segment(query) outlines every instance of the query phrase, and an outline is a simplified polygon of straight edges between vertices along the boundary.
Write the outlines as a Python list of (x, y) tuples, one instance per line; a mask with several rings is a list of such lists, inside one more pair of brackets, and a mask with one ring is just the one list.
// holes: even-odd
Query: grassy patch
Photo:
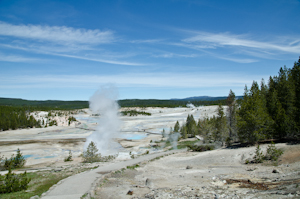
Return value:
[(27, 174), (30, 179), (31, 177), (31, 182), (30, 182), (27, 190), (26, 191), (22, 191), (11, 193), (5, 194), (1, 194), (1, 199), (27, 199), (33, 196), (37, 195), (41, 196), (41, 194), (47, 191), (52, 186), (57, 183), (61, 180), (69, 176), (71, 176), (65, 173), (60, 173), (40, 172), (37, 172), (33, 173), (29, 173)]
[(193, 145), (198, 142), (198, 140), (194, 140), (192, 141), (183, 141), (178, 143), (177, 147), (178, 149), (182, 149), (186, 148), (191, 145)]
[(206, 144), (208, 145), (198, 145), (200, 146), (194, 145), (188, 145), (189, 150), (191, 150), (197, 152), (201, 152), (210, 150), (214, 150), (215, 148), (215, 146), (213, 145)]
[(139, 167), (141, 165), (137, 164), (132, 166), (127, 166), (127, 169), (134, 169)]
[(56, 184), (61, 180), (66, 178), (77, 173), (97, 168), (98, 167), (93, 167), (95, 168), (82, 168), (78, 169), (74, 168), (73, 172), (69, 171), (62, 171), (58, 172), (48, 171), (42, 171), (31, 173), (27, 173), (27, 176), (32, 179), (28, 185), (28, 189), (25, 191), (13, 192), (15, 193), (1, 194), (0, 197), (2, 199), (28, 199), (33, 196), (37, 195), (40, 196), (45, 192), (49, 190), (49, 188)]

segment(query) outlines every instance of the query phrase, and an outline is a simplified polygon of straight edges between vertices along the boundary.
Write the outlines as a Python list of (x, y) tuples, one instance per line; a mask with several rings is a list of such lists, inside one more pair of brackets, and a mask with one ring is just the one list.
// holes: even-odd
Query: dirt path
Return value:
[(162, 152), (141, 156), (137, 158), (126, 161), (113, 163), (85, 172), (75, 175), (61, 181), (47, 192), (42, 195), (43, 199), (78, 199), (84, 195), (84, 194), (89, 192), (93, 187), (93, 183), (104, 174), (112, 171), (119, 170), (128, 166), (134, 165), (144, 161), (148, 161), (154, 158), (183, 151), (184, 150), (171, 150), (173, 151)]

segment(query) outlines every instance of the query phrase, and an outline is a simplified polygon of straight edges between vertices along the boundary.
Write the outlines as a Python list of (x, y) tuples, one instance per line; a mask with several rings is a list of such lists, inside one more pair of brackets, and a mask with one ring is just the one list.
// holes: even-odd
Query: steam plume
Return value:
[(196, 108), (192, 103), (188, 103), (186, 106), (189, 108)]
[(118, 137), (121, 122), (119, 118), (118, 111), (119, 107), (117, 103), (118, 92), (116, 87), (112, 85), (108, 85), (102, 87), (94, 93), (94, 95), (90, 98), (89, 105), (91, 111), (95, 114), (100, 114), (100, 118), (98, 122), (98, 125), (95, 132), (94, 131), (91, 135), (87, 137), (85, 145), (84, 144), (84, 149), (86, 149), (89, 143), (92, 141), (96, 144), (99, 151), (102, 155), (109, 155), (117, 153), (119, 145), (112, 139)]

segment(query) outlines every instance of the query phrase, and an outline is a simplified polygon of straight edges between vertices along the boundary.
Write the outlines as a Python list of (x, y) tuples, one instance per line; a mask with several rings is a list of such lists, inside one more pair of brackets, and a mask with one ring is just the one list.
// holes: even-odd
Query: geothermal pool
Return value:
[[(93, 133), (97, 128), (99, 117), (92, 116), (92, 114), (89, 110), (85, 110), (85, 114), (73, 115), (80, 123), (75, 126), (55, 126), (44, 128), (25, 129), (0, 132), (0, 154), (9, 158), (19, 148), (27, 161), (26, 165), (38, 165), (43, 166), (59, 162), (63, 162), (63, 159), (68, 156), (70, 149), (75, 160), (83, 151), (83, 147), (85, 143), (85, 139)], [(217, 106), (204, 106), (206, 107), (186, 108), (155, 108), (137, 109), (135, 110), (148, 112), (153, 115), (147, 116), (142, 115), (136, 116), (121, 116), (121, 127), (120, 132), (117, 137), (114, 137), (114, 142), (119, 142), (118, 148), (119, 156), (124, 159), (130, 158), (129, 153), (136, 154), (142, 153), (147, 150), (151, 150), (149, 143), (151, 141), (160, 140), (163, 129), (168, 133), (171, 126), (173, 128), (177, 120), (182, 125), (189, 114), (193, 114), (195, 120), (202, 119), (206, 117), (211, 117), (216, 114)]]

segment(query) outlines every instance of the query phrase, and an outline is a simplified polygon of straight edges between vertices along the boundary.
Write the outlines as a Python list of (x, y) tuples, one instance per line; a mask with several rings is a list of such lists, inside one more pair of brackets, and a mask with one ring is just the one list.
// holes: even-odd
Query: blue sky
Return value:
[(91, 0), (81, 1), (72, 0), (68, 1), (26, 0), (19, 1), (9, 0), (0, 0), (0, 97), (7, 97), (40, 100), (56, 99), (61, 100), (88, 100), (101, 85), (113, 84), (119, 89), (119, 99), (158, 99), (181, 98), (196, 96), (227, 96), (231, 88), (238, 95), (242, 95), (245, 85), (251, 86), (253, 80), (259, 81), (263, 78), (267, 81), (270, 76), (277, 75), (280, 67), (292, 67), (300, 55), (300, 0), (251, 0), (247, 1), (175, 0), (122, 0), (96, 1)]

